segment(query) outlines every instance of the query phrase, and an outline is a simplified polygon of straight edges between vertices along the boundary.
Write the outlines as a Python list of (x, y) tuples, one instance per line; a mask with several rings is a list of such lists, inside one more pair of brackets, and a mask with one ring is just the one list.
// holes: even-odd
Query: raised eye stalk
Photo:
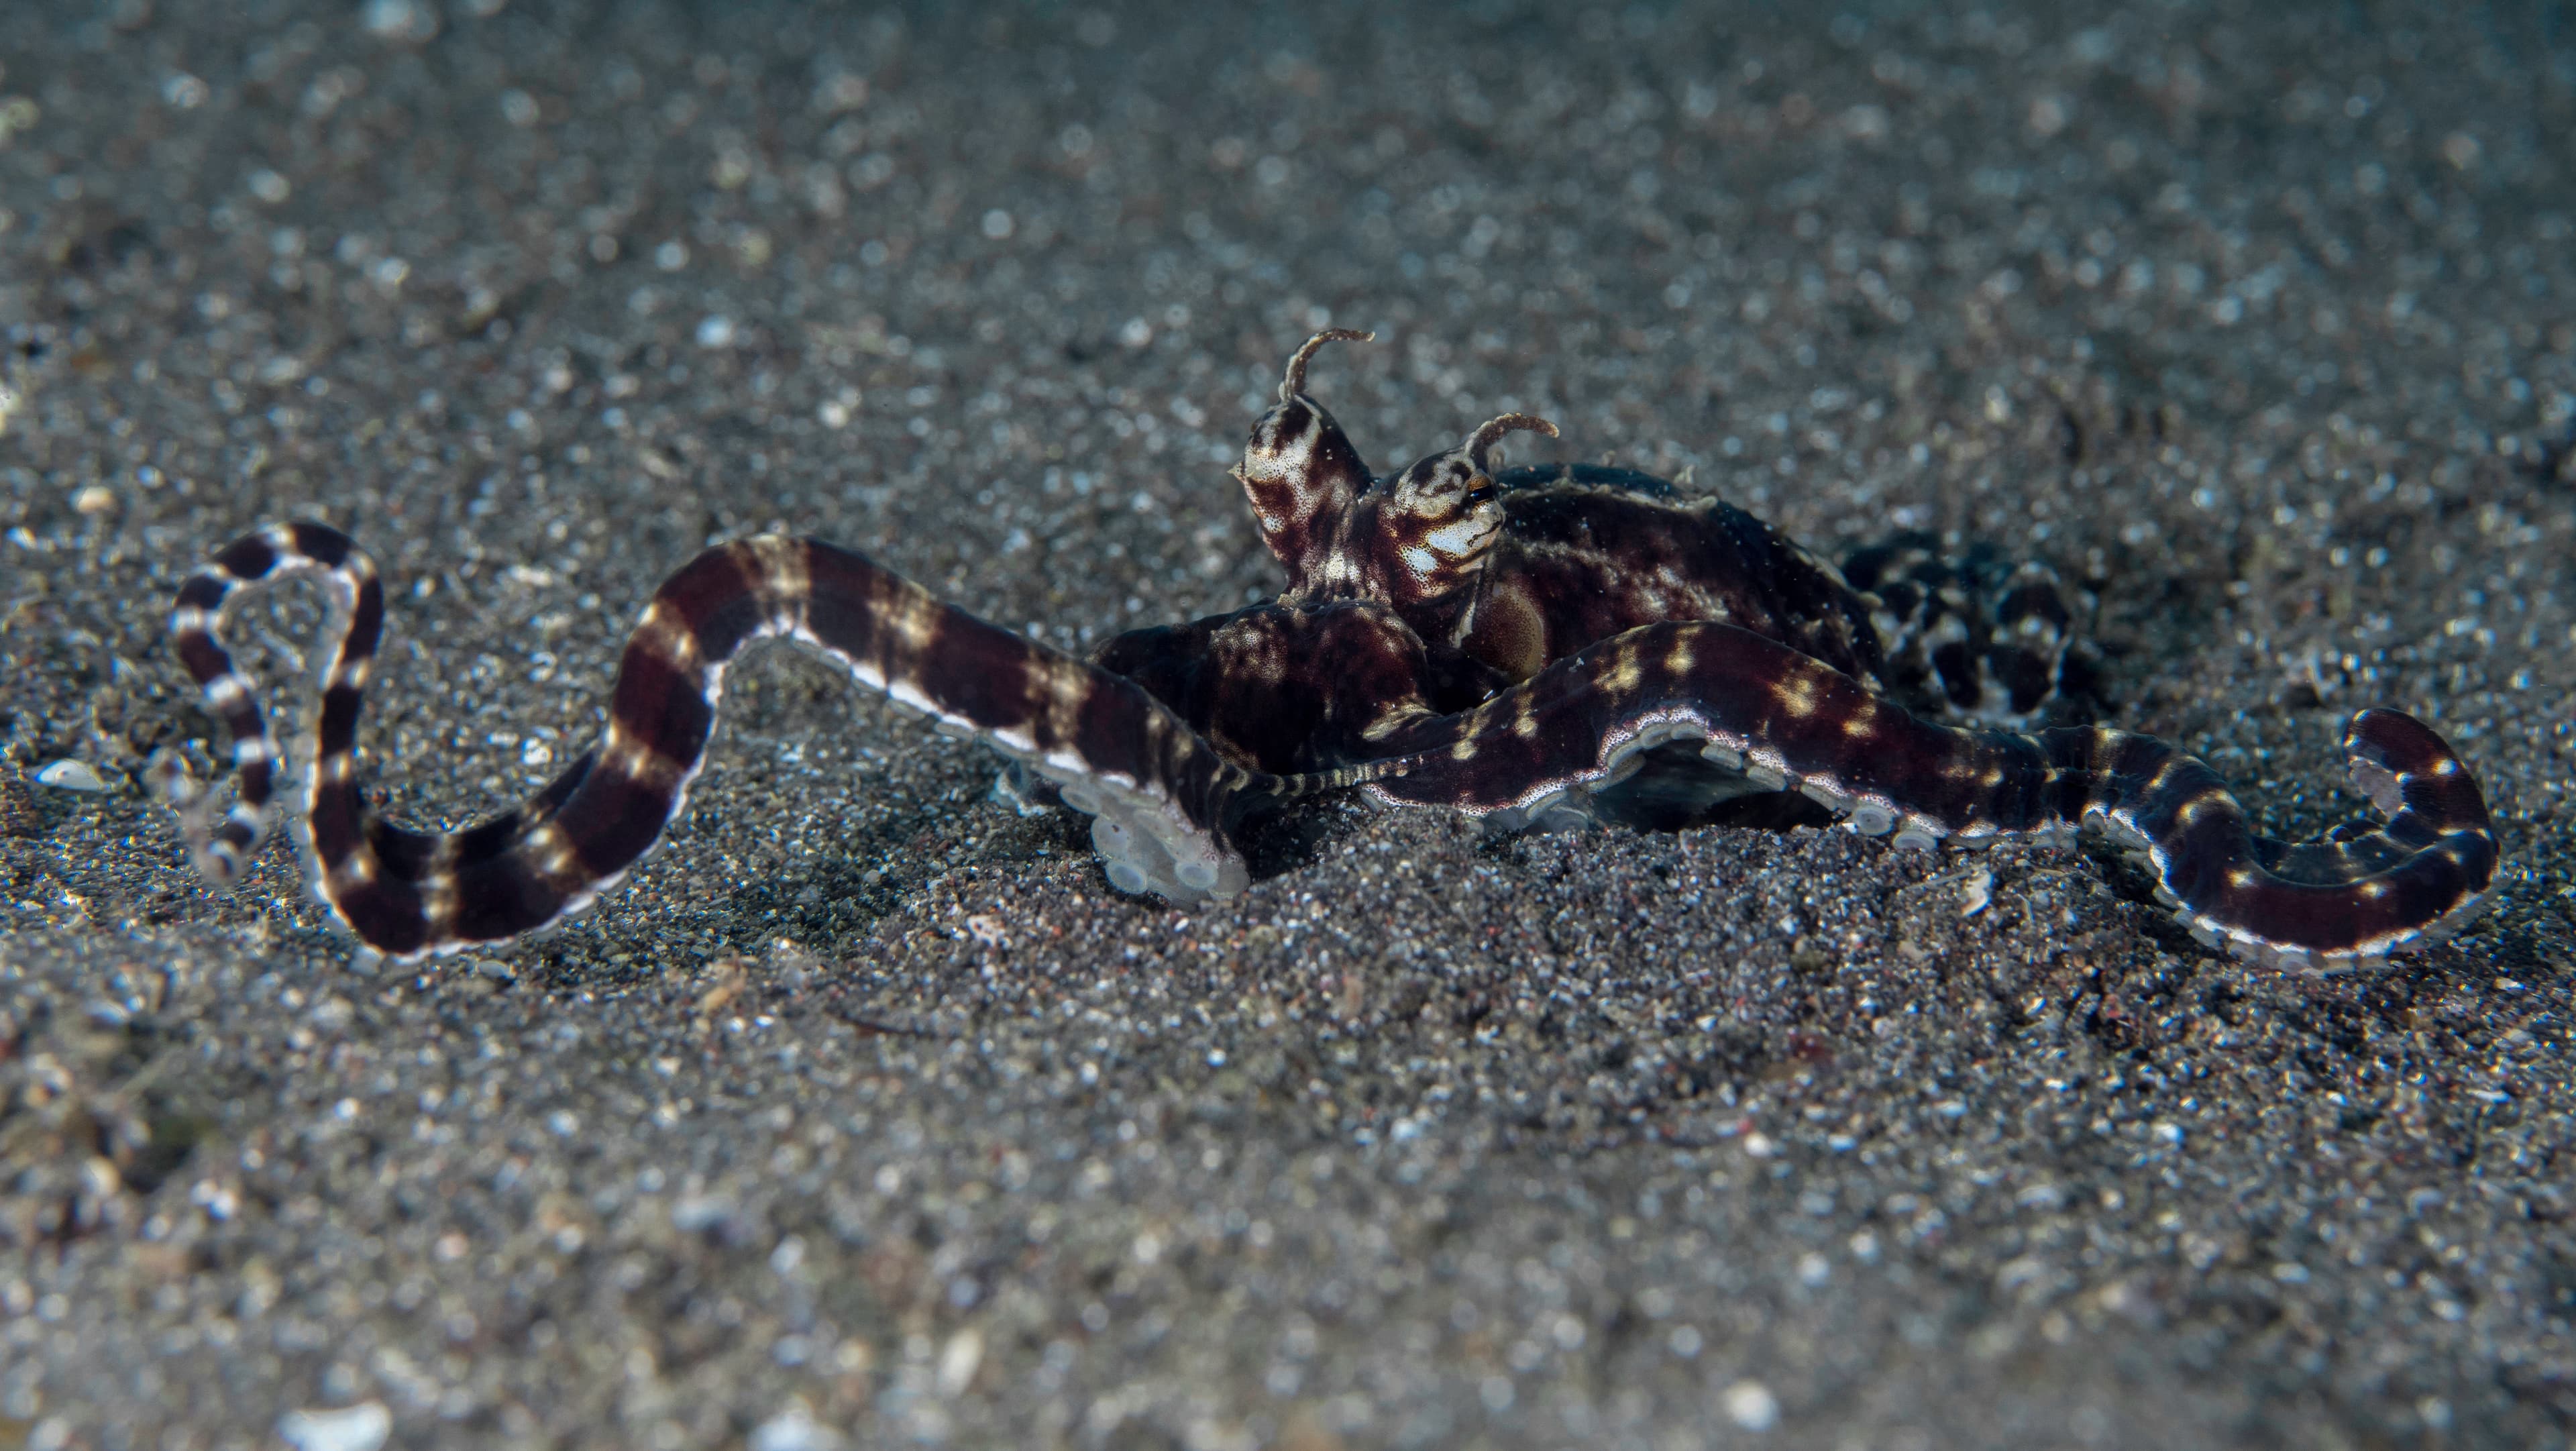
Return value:
[(1339, 341), (1374, 342), (1375, 332), (1349, 329), (1328, 329), (1315, 334), (1299, 347), (1288, 362), (1278, 395), (1281, 404), (1291, 403), (1304, 390), (1306, 369), (1311, 358), (1325, 343)]
[(1460, 450), (1477, 473), (1490, 473), (1489, 459), (1492, 451), (1502, 438), (1513, 432), (1526, 431), (1540, 433), (1552, 438), (1559, 436), (1559, 430), (1552, 422), (1534, 415), (1515, 413), (1499, 417), (1480, 426)]

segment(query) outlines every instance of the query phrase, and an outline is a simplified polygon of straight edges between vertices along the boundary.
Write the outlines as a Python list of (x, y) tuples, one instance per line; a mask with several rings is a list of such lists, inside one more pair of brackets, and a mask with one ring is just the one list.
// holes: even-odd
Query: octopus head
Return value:
[(1438, 600), (1472, 583), (1502, 531), (1504, 516), (1500, 487), (1492, 475), (1499, 464), (1496, 444), (1509, 433), (1526, 430), (1554, 437), (1559, 430), (1545, 419), (1514, 413), (1486, 422), (1458, 448), (1420, 460), (1386, 483), (1376, 497), (1377, 550), (1382, 562), (1385, 590), (1397, 604)]

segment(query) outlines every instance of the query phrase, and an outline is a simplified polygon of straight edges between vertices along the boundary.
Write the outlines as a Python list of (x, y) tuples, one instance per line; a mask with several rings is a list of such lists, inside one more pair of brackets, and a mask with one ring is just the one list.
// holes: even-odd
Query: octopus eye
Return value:
[(1467, 509), (1473, 510), (1498, 498), (1500, 489), (1491, 479), (1480, 476), (1465, 492), (1462, 502)]

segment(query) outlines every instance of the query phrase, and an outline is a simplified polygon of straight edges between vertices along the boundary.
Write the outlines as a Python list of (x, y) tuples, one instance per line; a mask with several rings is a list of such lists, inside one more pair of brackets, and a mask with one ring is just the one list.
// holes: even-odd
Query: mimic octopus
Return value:
[(317, 897), (366, 946), (399, 961), (522, 937), (586, 907), (654, 846), (702, 766), (727, 668), (754, 642), (779, 637), (822, 652), (862, 684), (1010, 757), (1041, 799), (1092, 815), (1091, 839), (1113, 887), (1186, 905), (1234, 898), (1250, 884), (1239, 835), (1258, 814), (1320, 791), (1357, 787), (1382, 802), (1442, 806), (1505, 828), (1601, 821), (1672, 827), (1744, 817), (1747, 798), (1766, 798), (1910, 849), (2097, 836), (2141, 859), (2157, 897), (2200, 942), (2284, 970), (2343, 968), (2427, 943), (2462, 923), (2492, 884), (2498, 853), (2480, 788), (2440, 735), (2394, 709), (2362, 710), (2343, 739), (2354, 783), (2385, 817), (2296, 843), (2261, 836), (2213, 769), (2164, 740), (2094, 725), (2037, 726), (2071, 667), (2069, 613), (2048, 572), (1942, 560), (1918, 536), (1830, 565), (1744, 511), (1608, 465), (1501, 466), (1501, 439), (1554, 426), (1517, 412), (1481, 425), (1460, 445), (1378, 478), (1304, 382), (1317, 347), (1371, 336), (1333, 329), (1299, 347), (1233, 474), (1288, 582), (1275, 601), (1213, 618), (1120, 634), (1087, 661), (980, 620), (861, 554), (810, 539), (767, 535), (710, 547), (658, 587), (622, 652), (603, 738), (520, 807), (457, 831), (398, 826), (370, 807), (354, 761), (361, 698), (384, 626), (384, 589), (374, 562), (343, 533), (315, 522), (272, 525), (234, 541), (183, 585), (171, 621), (179, 656), (229, 735), (239, 795), (219, 818), (207, 801), (183, 809), (199, 871), (219, 886), (238, 879), (260, 841), (286, 762), (217, 633), (224, 608), (241, 588), (309, 571), (325, 578), (336, 602), (295, 823)]

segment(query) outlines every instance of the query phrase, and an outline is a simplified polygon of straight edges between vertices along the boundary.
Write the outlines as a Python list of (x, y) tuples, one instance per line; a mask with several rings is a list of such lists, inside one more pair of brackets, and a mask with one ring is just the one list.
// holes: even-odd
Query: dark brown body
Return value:
[(1611, 468), (1562, 466), (1511, 471), (1503, 476), (1506, 524), (1468, 606), (1461, 649), (1516, 682), (1592, 644), (1641, 625), (1691, 619), (1731, 624), (1787, 645), (1865, 682), (1880, 684), (1884, 653), (1870, 617), (1875, 601), (1852, 590), (1836, 570), (1750, 514), (1717, 499), (1682, 501), (1655, 495), (1662, 482)]
[(1502, 471), (1503, 528), (1475, 583), (1448, 596), (1392, 606), (1361, 599), (1261, 606), (1196, 622), (1126, 632), (1101, 649), (1095, 664), (1140, 683), (1239, 766), (1282, 774), (1330, 769), (1383, 755), (1381, 743), (1418, 718), (1462, 711), (1598, 642), (1643, 625), (1677, 621), (1722, 622), (1771, 639), (1880, 690), (1885, 656), (1871, 619), (1876, 598), (1850, 589), (1838, 571), (1746, 512), (1718, 500), (1680, 501), (1665, 481), (1629, 471), (1589, 465), (1551, 465)]
[(1113, 639), (1094, 658), (1099, 668), (1134, 681), (1184, 719), (1223, 756), (1244, 768), (1285, 775), (1325, 770), (1370, 757), (1372, 741), (1432, 711), (1438, 675), (1422, 642), (1396, 613), (1385, 605), (1339, 600), (1311, 608), (1272, 604), (1188, 623), (1129, 631)]

